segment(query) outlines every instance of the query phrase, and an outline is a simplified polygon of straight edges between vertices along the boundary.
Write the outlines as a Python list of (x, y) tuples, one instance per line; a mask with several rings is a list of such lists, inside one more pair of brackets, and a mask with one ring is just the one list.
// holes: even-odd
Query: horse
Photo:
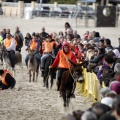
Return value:
[(84, 63), (76, 64), (75, 64), (71, 61), (69, 60), (72, 65), (72, 67), (68, 70), (64, 72), (63, 71), (60, 87), (60, 93), (63, 98), (63, 102), (64, 102), (63, 106), (66, 107), (66, 106), (69, 107), (70, 100), (72, 92), (76, 85), (76, 82), (78, 82), (82, 83), (84, 81), (83, 76), (83, 72), (82, 74), (83, 70), (82, 67)]
[[(4, 69), (10, 70), (12, 66), (11, 65), (9, 54), (4, 46), (3, 45), (2, 50), (3, 64)], [(13, 64), (18, 65), (19, 65), (21, 69), (23, 75), (22, 59), (22, 55), (19, 53), (21, 52), (15, 51), (15, 55), (14, 58), (13, 58), (15, 63)], [(15, 70), (11, 69), (13, 70), (13, 76), (15, 76)]]
[[(34, 54), (34, 52), (30, 51), (29, 56), (28, 64), (29, 78), (29, 82), (31, 82), (31, 76), (32, 78), (31, 71), (33, 74), (33, 82), (36, 80), (37, 81), (39, 70), (39, 65), (37, 61), (37, 59)], [(35, 77), (36, 75), (36, 79)]]

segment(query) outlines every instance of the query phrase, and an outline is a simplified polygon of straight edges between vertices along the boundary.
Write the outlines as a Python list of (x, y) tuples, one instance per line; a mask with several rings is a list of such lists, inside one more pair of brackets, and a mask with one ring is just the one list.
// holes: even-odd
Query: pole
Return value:
[(42, 0), (40, 0), (40, 11), (42, 7)]
[(85, 26), (88, 27), (88, 2), (85, 2), (86, 9), (85, 16)]
[(109, 2), (109, 0), (106, 0), (106, 6), (108, 6)]
[(101, 0), (101, 6), (105, 5), (104, 4), (104, 0)]

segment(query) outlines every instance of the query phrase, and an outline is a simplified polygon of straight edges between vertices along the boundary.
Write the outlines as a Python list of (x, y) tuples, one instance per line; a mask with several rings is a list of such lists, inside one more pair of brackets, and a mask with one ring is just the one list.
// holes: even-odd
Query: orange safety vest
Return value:
[(13, 38), (8, 39), (7, 37), (4, 41), (4, 44), (5, 48), (8, 48), (11, 44)]
[(4, 71), (4, 73), (2, 77), (1, 78), (3, 84), (7, 86), (8, 86), (8, 85), (5, 80), (7, 73), (9, 73), (11, 75), (8, 71)]
[(44, 52), (43, 50), (44, 53), (51, 52), (53, 48), (54, 43), (55, 44), (54, 40), (53, 42), (47, 42), (45, 41), (42, 46), (44, 46)]
[(33, 39), (30, 45), (30, 50), (36, 50), (36, 48), (38, 44), (38, 42), (35, 42)]
[(64, 50), (60, 50), (60, 57), (59, 61), (58, 68), (70, 68), (70, 64), (69, 63), (66, 59), (67, 56), (71, 61), (72, 53), (70, 50), (69, 54), (66, 54), (62, 51)]

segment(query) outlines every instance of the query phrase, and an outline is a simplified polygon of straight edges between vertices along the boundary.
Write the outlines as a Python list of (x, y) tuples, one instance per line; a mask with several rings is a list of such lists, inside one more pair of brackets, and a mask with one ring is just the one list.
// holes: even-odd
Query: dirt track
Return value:
[[(84, 110), (88, 108), (90, 103), (85, 103), (84, 99), (82, 96), (78, 96), (77, 95), (75, 99), (72, 99), (71, 104), (69, 109), (65, 109), (63, 108), (63, 104), (61, 98), (58, 97), (58, 92), (54, 89), (56, 89), (55, 84), (52, 90), (46, 90), (42, 85), (42, 80), (39, 73), (39, 77), (38, 82), (33, 83), (33, 82), (29, 83), (28, 80), (28, 76), (24, 61), (25, 55), (26, 57), (25, 47), (23, 47), (22, 52), (23, 59), (24, 73), (24, 78), (23, 80), (22, 74), (19, 67), (17, 65), (16, 70), (16, 77), (15, 77), (17, 82), (16, 86), (14, 90), (10, 90), (0, 91), (0, 119), (3, 120), (59, 120), (64, 113), (67, 113), (73, 110), (81, 109)], [(37, 18), (30, 20), (21, 19), (15, 18), (4, 17), (0, 17), (0, 31), (4, 28), (9, 28), (11, 29), (11, 33), (13, 33), (15, 29), (15, 26), (19, 26), (21, 31), (24, 35), (28, 32), (32, 33), (33, 32), (39, 32), (41, 31), (41, 27), (44, 26), (46, 27), (46, 31), (50, 33), (54, 31), (58, 33), (60, 30), (64, 31), (64, 23), (71, 20), (67, 19), (63, 19), (55, 18), (57, 19), (49, 18)], [(91, 26), (88, 28), (83, 27), (84, 21), (81, 22), (79, 26), (81, 26), (79, 28), (75, 28), (73, 24), (73, 28), (78, 30), (78, 32), (81, 36), (82, 38), (83, 33), (87, 30), (93, 31), (93, 30), (101, 32), (101, 36), (105, 36), (111, 38), (113, 44), (117, 46), (117, 38), (120, 37), (119, 35), (120, 27), (116, 28), (94, 28), (93, 25), (93, 20), (89, 21)], [(18, 88), (22, 88), (19, 90), (18, 92)], [(3, 67), (1, 66), (0, 66), (1, 69)]]

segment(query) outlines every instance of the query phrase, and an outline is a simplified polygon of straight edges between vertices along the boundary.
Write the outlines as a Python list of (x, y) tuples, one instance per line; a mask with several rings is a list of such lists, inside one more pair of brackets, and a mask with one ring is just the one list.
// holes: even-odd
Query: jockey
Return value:
[[(32, 51), (34, 51), (35, 56), (37, 59), (38, 65), (40, 63), (40, 59), (41, 59), (39, 52), (40, 48), (40, 40), (39, 40), (37, 35), (33, 36), (33, 38), (29, 46), (27, 47)], [(28, 54), (25, 59), (26, 66), (28, 66), (29, 54)]]
[(56, 68), (54, 67), (58, 66), (58, 70), (57, 83), (57, 91), (59, 91), (61, 82), (61, 80), (63, 72), (69, 70), (70, 66), (69, 61), (68, 63), (67, 59), (70, 59), (72, 62), (77, 63), (76, 58), (76, 57), (72, 51), (70, 51), (70, 44), (68, 42), (64, 42), (63, 45), (62, 50), (59, 51), (51, 67), (50, 65), (49, 68)]
[(48, 59), (50, 54), (52, 54), (52, 51), (55, 45), (56, 48), (57, 44), (56, 45), (55, 41), (53, 41), (51, 35), (48, 35), (42, 45), (43, 55), (41, 58), (41, 69), (42, 75), (41, 75), (42, 77), (44, 73), (45, 63), (47, 59)]
[(15, 80), (9, 72), (5, 70), (0, 69), (0, 81), (1, 79), (0, 84), (0, 90), (2, 90), (7, 89), (11, 87), (11, 89), (15, 86), (16, 82)]
[(16, 48), (16, 44), (15, 40), (11, 37), (10, 33), (7, 33), (6, 35), (6, 39), (4, 41), (4, 46), (9, 54), (10, 58), (11, 66), (14, 71), (15, 62), (14, 61), (15, 52)]

